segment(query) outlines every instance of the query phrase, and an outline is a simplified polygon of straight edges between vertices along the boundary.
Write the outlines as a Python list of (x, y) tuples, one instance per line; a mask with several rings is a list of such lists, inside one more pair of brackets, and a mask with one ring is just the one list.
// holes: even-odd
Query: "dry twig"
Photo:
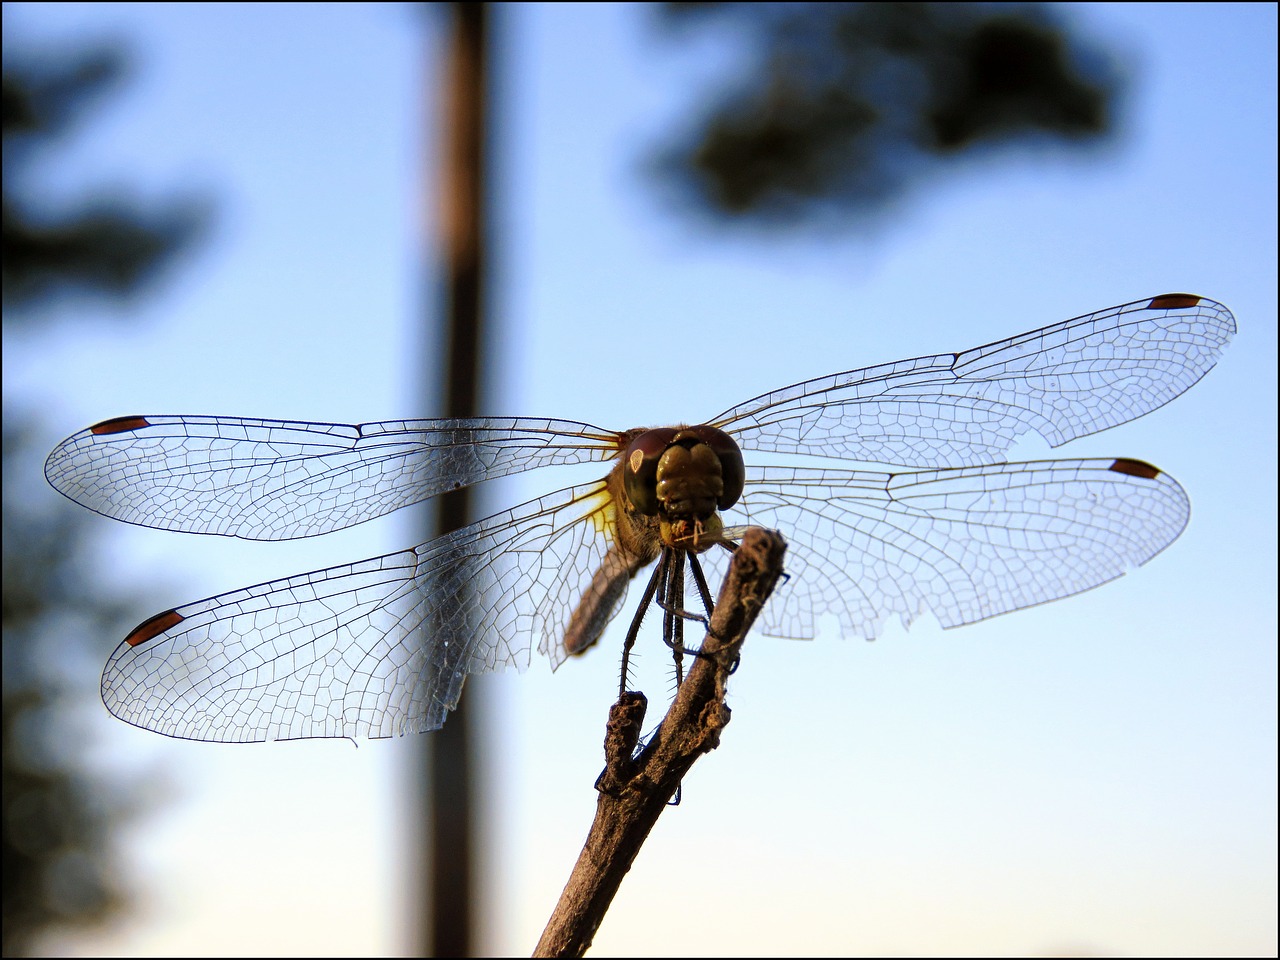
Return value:
[(779, 533), (752, 527), (744, 537), (731, 562), (702, 650), (679, 689), (668, 714), (640, 756), (632, 760), (647, 704), (643, 694), (628, 692), (611, 708), (605, 743), (607, 766), (595, 785), (599, 793), (596, 816), (582, 852), (533, 955), (539, 957), (580, 957), (586, 952), (619, 886), (655, 823), (697, 757), (715, 748), (731, 713), (724, 702), (728, 677), (737, 662), (742, 642), (782, 571), (785, 543)]

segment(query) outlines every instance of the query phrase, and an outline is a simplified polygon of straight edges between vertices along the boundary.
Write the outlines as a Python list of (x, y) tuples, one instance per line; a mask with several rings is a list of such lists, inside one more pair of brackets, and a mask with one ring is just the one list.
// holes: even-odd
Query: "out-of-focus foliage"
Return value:
[(93, 647), (92, 639), (107, 640), (127, 628), (123, 611), (96, 598), (83, 585), (93, 581), (83, 557), (84, 521), (68, 506), (29, 496), (43, 459), (30, 437), (30, 421), (7, 399), (3, 409), (3, 955), (27, 955), (39, 933), (63, 927), (84, 927), (106, 920), (122, 907), (124, 886), (112, 841), (112, 833), (136, 804), (117, 786), (102, 779), (86, 766), (84, 711), (96, 706), (94, 674), (106, 647)]
[[(38, 948), (41, 935), (104, 923), (121, 911), (128, 896), (114, 841), (115, 831), (139, 805), (139, 797), (89, 767), (86, 711), (97, 709), (97, 675), (113, 638), (122, 636), (138, 606), (105, 602), (94, 592), (85, 513), (49, 493), (42, 470), (45, 451), (27, 401), (4, 393), (3, 420), (3, 955), (20, 956)], [(141, 213), (128, 201), (104, 195), (92, 201), (47, 198), (34, 185), (37, 164), (121, 72), (122, 57), (111, 52), (45, 54), (38, 58), (13, 52), (6, 37), (3, 78), (3, 313), (5, 333), (22, 324), (29, 349), (40, 338), (35, 326), (54, 315), (41, 307), (68, 294), (120, 297), (135, 294), (201, 226), (200, 203), (165, 203), (157, 212)]]
[(739, 81), (661, 152), (656, 165), (664, 184), (674, 187), (682, 206), (737, 221), (756, 221), (772, 227), (832, 219), (853, 224), (903, 198), (920, 180), (940, 174), (957, 157), (1018, 146), (1055, 147), (1099, 142), (1108, 131), (1120, 77), (1109, 58), (1071, 35), (1040, 6), (957, 3), (669, 3), (664, 6), (668, 26), (719, 28), (749, 39), (751, 57)]
[(34, 315), (21, 310), (11, 318), (9, 308), (21, 308), (70, 293), (122, 296), (141, 290), (172, 253), (191, 241), (207, 214), (202, 204), (192, 200), (168, 201), (146, 210), (139, 201), (106, 194), (64, 202), (45, 197), (32, 182), (41, 158), (82, 120), (87, 109), (102, 97), (123, 75), (124, 59), (117, 51), (96, 50), (67, 57), (30, 56), (5, 49), (3, 77), (3, 297), (7, 322)]

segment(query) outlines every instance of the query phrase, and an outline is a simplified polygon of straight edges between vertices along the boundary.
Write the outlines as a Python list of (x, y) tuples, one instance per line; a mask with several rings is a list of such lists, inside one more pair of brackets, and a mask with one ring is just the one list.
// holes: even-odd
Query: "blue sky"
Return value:
[[(1064, 447), (1060, 456), (1131, 456), (1159, 464), (1191, 493), (1193, 520), (1180, 540), (1144, 568), (1084, 596), (947, 632), (926, 621), (875, 642), (752, 640), (731, 688), (732, 724), (650, 839), (595, 940), (596, 954), (1031, 954), (1070, 950), (1110, 954), (1275, 955), (1276, 484), (1276, 7), (1268, 4), (1080, 4), (1061, 11), (1087, 34), (1117, 49), (1131, 81), (1118, 142), (1101, 158), (976, 164), (920, 195), (872, 232), (781, 240), (731, 235), (670, 215), (641, 179), (642, 157), (733, 59), (708, 39), (671, 43), (641, 6), (519, 4), (500, 10), (493, 354), (485, 409), (493, 414), (565, 417), (613, 428), (705, 418), (753, 394), (836, 370), (975, 345), (1127, 300), (1184, 289), (1227, 303), (1241, 329), (1219, 366), (1185, 396), (1144, 419)], [(6, 42), (127, 41), (136, 73), (43, 173), (50, 192), (98, 182), (157, 197), (179, 188), (212, 194), (219, 212), (210, 240), (121, 326), (106, 308), (77, 304), (54, 336), (5, 335), (5, 393), (41, 405), (54, 442), (101, 418), (132, 413), (205, 413), (351, 422), (432, 415), (419, 369), (430, 336), (419, 328), (436, 203), (421, 186), (439, 38), (402, 5), (14, 4), (5, 4)], [(92, 703), (100, 763), (131, 778), (162, 776), (172, 797), (126, 837), (139, 902), (135, 919), (104, 936), (58, 942), (59, 952), (118, 955), (404, 953), (414, 895), (406, 851), (415, 835), (405, 741), (292, 743), (237, 747), (170, 741), (116, 722)], [(588, 826), (618, 658), (603, 648), (552, 675), (545, 666), (467, 686), (484, 709), (486, 951), (527, 954), (568, 875)], [(314, 541), (242, 544), (104, 524), (99, 591), (146, 586), (161, 608), (272, 578), (398, 549), (416, 539), (408, 518), (390, 518)], [(492, 510), (570, 482), (537, 474), (484, 493)], [(652, 651), (646, 689), (656, 702), (671, 682)], [(101, 637), (102, 661), (119, 638)]]

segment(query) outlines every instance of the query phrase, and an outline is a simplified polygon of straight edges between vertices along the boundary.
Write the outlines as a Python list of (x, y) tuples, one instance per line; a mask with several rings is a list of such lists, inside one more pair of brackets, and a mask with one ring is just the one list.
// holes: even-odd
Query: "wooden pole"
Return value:
[[(478, 412), (486, 268), (485, 153), (488, 4), (472, 2), (451, 2), (447, 28), (439, 214), (447, 321), (443, 359), (444, 415), (450, 418), (474, 417)], [(462, 957), (474, 954), (475, 890), (473, 734), (466, 695), (441, 729), (423, 738), (426, 755), (427, 831), (426, 890), (431, 905), (422, 918), (421, 943), (424, 956)], [(447, 492), (439, 498), (435, 534), (440, 535), (471, 522), (470, 489)]]

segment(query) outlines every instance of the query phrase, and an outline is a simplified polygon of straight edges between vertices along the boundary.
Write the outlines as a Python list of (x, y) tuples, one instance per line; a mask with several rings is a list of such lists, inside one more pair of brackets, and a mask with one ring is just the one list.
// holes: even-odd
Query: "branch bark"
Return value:
[(663, 722), (639, 757), (631, 759), (641, 731), (646, 704), (643, 694), (628, 692), (611, 708), (605, 743), (606, 767), (595, 785), (599, 793), (596, 817), (572, 874), (533, 954), (537, 957), (580, 957), (585, 953), (623, 879), (655, 823), (696, 759), (719, 745), (720, 733), (731, 715), (724, 702), (728, 677), (735, 667), (747, 633), (782, 572), (785, 542), (778, 532), (752, 528), (746, 532), (732, 560), (703, 645)]

